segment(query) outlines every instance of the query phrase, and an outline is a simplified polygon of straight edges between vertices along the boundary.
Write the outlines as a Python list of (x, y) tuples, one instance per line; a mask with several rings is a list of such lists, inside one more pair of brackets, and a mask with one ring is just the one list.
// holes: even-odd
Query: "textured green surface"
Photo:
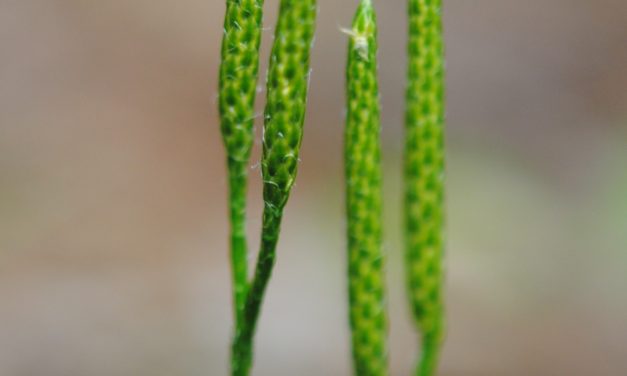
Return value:
[(443, 271), (442, 262), (444, 243), (443, 225), (444, 219), (443, 199), (444, 195), (444, 69), (441, 0), (409, 0), (409, 37), (408, 50), (409, 56), (406, 119), (406, 140), (404, 161), (405, 185), (406, 267), (409, 296), (415, 320), (422, 337), (422, 356), (415, 374), (423, 376), (434, 375), (437, 371), (438, 356), (443, 336), (444, 325), (442, 295)]
[(348, 247), (350, 318), (352, 333), (352, 346), (355, 374), (360, 376), (387, 375), (387, 356), (386, 337), (387, 327), (384, 294), (384, 260), (382, 252), (382, 202), (380, 150), (380, 111), (377, 76), (377, 33), (375, 12), (370, 0), (360, 2), (350, 34), (347, 70), (347, 113), (345, 135), (346, 204), (348, 227)]
[(222, 44), (219, 86), (219, 106), (222, 136), (226, 148), (229, 179), (229, 203), (231, 230), (231, 257), (236, 327), (242, 321), (247, 285), (246, 199), (247, 172), (254, 136), (253, 129), (254, 107), (258, 74), (260, 40), (262, 27), (262, 14), (263, 0), (227, 0)]
[(296, 177), (305, 115), (310, 68), (310, 51), (314, 34), (317, 8), (315, 0), (281, 0), (270, 64), (267, 86), (267, 101), (265, 110), (262, 166), (264, 209), (260, 251), (254, 278), (247, 293), (242, 324), (238, 329), (233, 345), (233, 354), (232, 371), (233, 375), (248, 375), (252, 366), (253, 346), (253, 339), (265, 289), (270, 278), (275, 258), (283, 209), (287, 201)]

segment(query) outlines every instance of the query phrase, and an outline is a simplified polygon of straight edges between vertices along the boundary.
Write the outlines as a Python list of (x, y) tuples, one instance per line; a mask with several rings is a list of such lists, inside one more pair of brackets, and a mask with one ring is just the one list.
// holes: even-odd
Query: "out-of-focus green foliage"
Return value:
[(444, 210), (443, 206), (444, 192), (444, 72), (443, 39), (441, 13), (441, 0), (409, 0), (409, 10), (408, 77), (406, 99), (405, 155), (404, 160), (405, 188), (406, 268), (409, 299), (415, 320), (422, 337), (422, 355), (416, 374), (426, 376), (435, 374), (444, 325), (442, 301), (442, 261), (444, 246)]
[(382, 180), (380, 153), (380, 111), (377, 69), (377, 28), (375, 11), (370, 0), (362, 0), (355, 15), (349, 41), (347, 71), (347, 113), (345, 133), (345, 165), (349, 279), (350, 321), (352, 332), (352, 346), (355, 374), (362, 376), (387, 375), (386, 319), (384, 280), (384, 260), (382, 250)]

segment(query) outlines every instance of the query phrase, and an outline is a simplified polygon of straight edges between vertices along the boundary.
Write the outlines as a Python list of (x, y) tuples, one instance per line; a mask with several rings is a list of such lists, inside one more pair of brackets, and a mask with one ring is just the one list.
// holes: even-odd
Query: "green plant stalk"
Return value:
[(439, 353), (443, 337), (444, 326), (442, 293), (443, 275), (442, 261), (444, 249), (444, 148), (444, 63), (441, 0), (409, 0), (408, 85), (406, 95), (406, 139), (404, 161), (405, 187), (406, 271), (409, 297), (416, 325), (422, 336), (422, 356), (415, 375), (428, 376), (436, 374)]
[(244, 307), (247, 288), (246, 204), (247, 170), (254, 138), (253, 126), (254, 120), (254, 107), (258, 77), (259, 53), (262, 25), (263, 0), (227, 0), (221, 54), (221, 60), (219, 80), (219, 108), (223, 141), (226, 149), (229, 188), (230, 236), (230, 243), (235, 324), (237, 329), (243, 319)]
[(355, 374), (361, 376), (374, 376), (387, 375), (387, 348), (386, 343), (387, 325), (384, 290), (384, 259), (382, 249), (382, 177), (380, 157), (380, 110), (377, 71), (377, 28), (375, 11), (370, 0), (362, 0), (359, 5), (349, 35), (347, 74), (347, 112), (345, 134), (345, 163), (349, 291), (349, 315), (352, 332), (352, 349)]
[(239, 376), (248, 375), (252, 366), (254, 334), (265, 290), (273, 269), (283, 210), (287, 202), (296, 177), (306, 109), (310, 66), (310, 51), (314, 34), (317, 9), (316, 0), (281, 0), (271, 57), (267, 85), (267, 101), (265, 110), (262, 164), (264, 209), (260, 250), (254, 277), (247, 294), (242, 324), (238, 329), (233, 345), (232, 374)]

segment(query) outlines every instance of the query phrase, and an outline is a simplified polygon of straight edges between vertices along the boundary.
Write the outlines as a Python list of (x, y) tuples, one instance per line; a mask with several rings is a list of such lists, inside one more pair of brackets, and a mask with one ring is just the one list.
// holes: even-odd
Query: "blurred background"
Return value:
[[(216, 96), (224, 0), (111, 0), (0, 0), (0, 376), (226, 375), (231, 314), (227, 243), (225, 158), (218, 129)], [(448, 334), (439, 374), (451, 376), (533, 375), (627, 375), (627, 303), (627, 2), (620, 0), (498, 0), (448, 0), (444, 8), (448, 59), (448, 216), (447, 286)], [(346, 303), (342, 174), (343, 78), (347, 40), (340, 28), (349, 26), (356, 0), (320, 0), (309, 109), (298, 181), (288, 205), (273, 279), (269, 286), (257, 338), (255, 375), (351, 375)], [(417, 346), (404, 298), (400, 235), (400, 172), (406, 29), (404, 1), (378, 1), (386, 200), (386, 234), (392, 375), (410, 375)], [(261, 203), (258, 143), (251, 164), (249, 234), (252, 249), (258, 246)], [(263, 85), (278, 0), (267, 0), (260, 89)]]

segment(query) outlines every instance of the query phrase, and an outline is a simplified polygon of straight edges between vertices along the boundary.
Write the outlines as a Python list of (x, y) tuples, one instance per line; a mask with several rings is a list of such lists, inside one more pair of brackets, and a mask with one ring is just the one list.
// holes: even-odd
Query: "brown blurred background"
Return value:
[[(216, 115), (217, 78), (224, 0), (111, 0), (0, 0), (0, 376), (226, 375), (231, 320), (224, 157)], [(627, 168), (627, 3), (623, 0), (475, 0), (449, 0), (445, 6), (448, 70), (449, 221), (448, 274), (449, 331), (440, 375), (459, 376), (522, 375), (627, 375)], [(256, 375), (350, 375), (346, 304), (341, 142), (346, 37), (339, 28), (349, 26), (356, 0), (322, 0), (314, 52), (310, 102), (299, 177), (287, 210), (275, 273), (268, 290), (257, 339)], [(399, 222), (405, 28), (404, 1), (378, 1), (382, 90), (391, 355), (393, 375), (410, 375), (416, 346), (404, 299)], [(250, 212), (251, 248), (257, 248), (261, 205), (257, 145), (251, 165)], [(267, 0), (262, 73), (265, 69), (278, 0)]]

